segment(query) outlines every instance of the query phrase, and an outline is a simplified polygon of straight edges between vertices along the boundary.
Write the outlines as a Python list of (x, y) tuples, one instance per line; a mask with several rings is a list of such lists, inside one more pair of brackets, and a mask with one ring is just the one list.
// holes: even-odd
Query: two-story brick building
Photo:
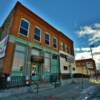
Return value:
[[(48, 80), (51, 74), (56, 74), (58, 75), (60, 73), (66, 75), (70, 72), (72, 72), (71, 70), (75, 71), (74, 58), (74, 52), (73, 45), (73, 41), (67, 37), (67, 36), (60, 32), (45, 21), (38, 16), (32, 12), (27, 8), (20, 3), (18, 1), (16, 5), (9, 15), (1, 28), (2, 30), (0, 34), (1, 40), (8, 35), (9, 36), (6, 51), (6, 53), (4, 57), (0, 59), (1, 66), (0, 69), (2, 74), (4, 74), (12, 76), (25, 76), (29, 77), (33, 75), (34, 75), (34, 80)], [(70, 68), (70, 71), (66, 70), (68, 66), (73, 66)], [(60, 56), (63, 54), (67, 56), (64, 57)]]

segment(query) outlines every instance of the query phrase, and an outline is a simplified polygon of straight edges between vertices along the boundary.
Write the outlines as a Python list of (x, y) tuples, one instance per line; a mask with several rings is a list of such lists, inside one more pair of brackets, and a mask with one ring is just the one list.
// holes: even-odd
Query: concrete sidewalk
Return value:
[(85, 83), (83, 87), (82, 84), (82, 79), (75, 79), (73, 84), (73, 82), (70, 81), (72, 80), (63, 80), (62, 82), (62, 86), (55, 88), (54, 89), (54, 85), (48, 84), (42, 84), (38, 87), (40, 87), (39, 90), (38, 94), (37, 95), (37, 91), (35, 86), (27, 87), (15, 88), (7, 90), (4, 90), (0, 91), (0, 100), (75, 100), (76, 97), (80, 96), (80, 95), (82, 91), (90, 86), (91, 86), (89, 82), (88, 84), (88, 80), (87, 83), (85, 79), (83, 83)]
[[(20, 87), (12, 88), (8, 89), (0, 90), (0, 98), (11, 96), (16, 95), (20, 95), (28, 93), (35, 93), (36, 95), (37, 89), (36, 85), (30, 85), (32, 86), (28, 86)], [(38, 92), (43, 91), (47, 91), (54, 88), (54, 85), (50, 84), (39, 84), (38, 91)]]

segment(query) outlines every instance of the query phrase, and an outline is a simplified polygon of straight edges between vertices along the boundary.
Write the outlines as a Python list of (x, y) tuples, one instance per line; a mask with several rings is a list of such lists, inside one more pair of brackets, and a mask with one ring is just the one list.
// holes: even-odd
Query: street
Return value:
[[(89, 90), (88, 88), (91, 87), (99, 87), (99, 85), (95, 85), (90, 83), (87, 79), (81, 80), (83, 79), (76, 79), (74, 83), (70, 81), (68, 82), (69, 81), (64, 81), (62, 84), (62, 86), (55, 88), (53, 87), (55, 86), (49, 85), (48, 86), (44, 85), (40, 86), (38, 93), (37, 95), (37, 91), (36, 88), (31, 87), (33, 86), (29, 87), (26, 88), (27, 92), (24, 93), (24, 90), (22, 93), (11, 95), (12, 96), (1, 97), (0, 100), (79, 100), (77, 99), (82, 100), (86, 100), (84, 99), (80, 99), (80, 98), (84, 98), (86, 96), (84, 95), (84, 97), (83, 96), (84, 93), (85, 95), (86, 93), (87, 92), (83, 93), (87, 88), (89, 91), (91, 91), (91, 89)], [(98, 90), (95, 89), (97, 91), (97, 92), (92, 92), (95, 93), (97, 93), (99, 91), (100, 91), (100, 88), (96, 89)], [(93, 100), (91, 99), (86, 99), (87, 100)], [(93, 88), (92, 91), (94, 91), (94, 90)], [(83, 80), (83, 84), (82, 82)], [(97, 98), (96, 100), (98, 100)]]

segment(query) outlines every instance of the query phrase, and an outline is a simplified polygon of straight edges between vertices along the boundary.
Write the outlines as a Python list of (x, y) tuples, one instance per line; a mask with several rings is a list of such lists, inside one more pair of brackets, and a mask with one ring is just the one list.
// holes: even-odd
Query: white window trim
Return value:
[[(22, 35), (20, 36), (28, 37), (29, 35), (30, 23), (27, 19), (23, 18), (21, 18), (20, 21), (19, 29), (18, 34)], [(28, 23), (29, 27), (28, 25), (28, 31), (27, 36), (21, 33), (20, 33), (21, 21), (22, 20), (24, 20)]]
[[(49, 35), (49, 44), (46, 45), (50, 45), (50, 33), (46, 32), (45, 33), (45, 34)], [(45, 44), (46, 44), (46, 43), (45, 42)]]
[[(58, 41), (57, 37), (54, 36), (53, 39), (56, 39), (56, 43), (57, 47), (55, 47), (58, 48)], [(54, 43), (53, 42), (53, 44), (54, 44)], [(55, 48), (54, 46), (53, 47)]]
[[(39, 26), (35, 26), (34, 30), (36, 29), (35, 28), (39, 29), (40, 31), (40, 40), (39, 41), (34, 38), (35, 41), (41, 42), (41, 36), (42, 30)], [(34, 32), (34, 36), (35, 35), (35, 31)]]

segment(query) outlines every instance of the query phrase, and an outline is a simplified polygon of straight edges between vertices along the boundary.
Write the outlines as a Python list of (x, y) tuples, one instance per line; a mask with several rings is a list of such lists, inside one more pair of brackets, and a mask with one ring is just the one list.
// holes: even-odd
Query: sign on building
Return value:
[(6, 47), (7, 47), (8, 35), (1, 41), (0, 42), (0, 58), (3, 58), (5, 55)]
[(73, 63), (74, 61), (74, 57), (68, 56), (66, 56), (66, 60), (69, 62)]

